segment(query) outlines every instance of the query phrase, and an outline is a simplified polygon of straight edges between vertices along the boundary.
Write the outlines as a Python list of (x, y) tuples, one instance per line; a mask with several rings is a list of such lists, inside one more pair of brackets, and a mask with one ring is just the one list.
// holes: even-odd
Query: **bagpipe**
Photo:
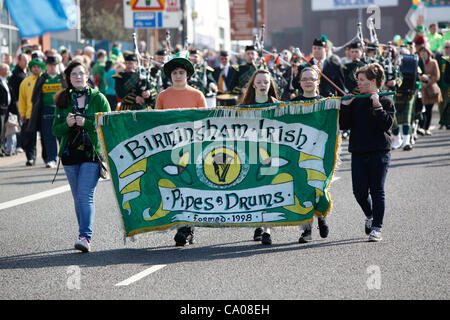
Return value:
[[(276, 83), (279, 96), (282, 96), (283, 92), (288, 85), (288, 81), (284, 77), (283, 72), (278, 68), (280, 61), (281, 61), (290, 67), (292, 67), (290, 63), (286, 61), (278, 54), (276, 50), (272, 52), (265, 50), (264, 46), (265, 28), (265, 24), (262, 24), (258, 34), (254, 34), (254, 46), (259, 55), (259, 64), (255, 65), (256, 69), (264, 69), (269, 71), (275, 83)], [(265, 58), (270, 57), (267, 59)]]
[(136, 33), (132, 33), (134, 52), (137, 58), (138, 62), (138, 66), (136, 70), (135, 75), (134, 74), (132, 78), (133, 80), (133, 77), (138, 89), (137, 92), (137, 96), (141, 96), (144, 91), (151, 89), (149, 85), (151, 81), (150, 80), (150, 70), (145, 68), (143, 65), (143, 59), (144, 59), (139, 52), (137, 42)]

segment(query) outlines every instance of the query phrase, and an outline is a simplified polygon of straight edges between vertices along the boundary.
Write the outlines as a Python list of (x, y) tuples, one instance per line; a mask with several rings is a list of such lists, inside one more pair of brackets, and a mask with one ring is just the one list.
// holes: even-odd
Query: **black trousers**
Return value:
[(353, 153), (351, 162), (353, 191), (355, 197), (367, 218), (373, 217), (372, 228), (381, 229), (385, 211), (385, 191), (384, 187), (386, 179), (391, 156), (390, 152), (370, 152), (372, 153), (358, 154)]
[(28, 119), (22, 124), (21, 137), (22, 147), (24, 150), (28, 161), (36, 160), (36, 143), (37, 135), (36, 131), (33, 132), (26, 130), (28, 123), (29, 119)]

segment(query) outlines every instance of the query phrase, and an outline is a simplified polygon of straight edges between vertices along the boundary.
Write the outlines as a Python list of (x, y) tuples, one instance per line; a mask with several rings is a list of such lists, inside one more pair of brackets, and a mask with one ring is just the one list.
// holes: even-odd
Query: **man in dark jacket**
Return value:
[[(23, 53), (18, 56), (17, 60), (17, 64), (13, 70), (8, 82), (11, 89), (12, 102), (11, 107), (11, 112), (15, 114), (19, 115), (18, 108), (19, 92), (20, 85), (23, 80), (27, 77), (29, 58), (27, 54)], [(23, 152), (22, 143), (21, 132), (17, 132), (17, 147), (16, 152)], [(21, 121), (19, 116), (19, 121), (20, 125), (22, 125)]]
[[(325, 35), (320, 38), (313, 41), (312, 52), (313, 56), (309, 62), (313, 65), (317, 66), (317, 68), (335, 84), (341, 89), (344, 90), (344, 76), (342, 66), (339, 57), (333, 54), (327, 57), (328, 50), (330, 50), (327, 46), (328, 39)], [(322, 77), (319, 87), (320, 95), (324, 97), (337, 96), (343, 96), (329, 81)], [(299, 81), (299, 77), (303, 68), (307, 67), (309, 64), (305, 63), (298, 67), (298, 73), (293, 82), (294, 88), (301, 90)]]
[(227, 51), (220, 51), (220, 65), (214, 69), (213, 75), (214, 79), (218, 86), (218, 90), (219, 94), (228, 93), (233, 89), (236, 84), (237, 80), (237, 67), (230, 65), (230, 59), (229, 55)]

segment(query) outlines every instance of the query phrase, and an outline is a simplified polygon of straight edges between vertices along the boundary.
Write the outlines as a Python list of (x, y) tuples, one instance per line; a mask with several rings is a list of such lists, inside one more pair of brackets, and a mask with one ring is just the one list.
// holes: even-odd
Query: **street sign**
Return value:
[[(142, 28), (151, 28), (155, 29), (164, 28), (178, 28), (180, 25), (182, 16), (182, 12), (180, 9), (180, 0), (153, 0), (149, 1), (141, 0), (124, 0), (124, 27), (129, 29)], [(157, 10), (157, 8), (162, 8), (164, 9)]]
[(131, 3), (131, 7), (133, 11), (160, 11), (164, 10), (165, 0), (132, 0)]
[(162, 12), (158, 12), (133, 12), (133, 23), (134, 28), (161, 28), (163, 20), (162, 16)]

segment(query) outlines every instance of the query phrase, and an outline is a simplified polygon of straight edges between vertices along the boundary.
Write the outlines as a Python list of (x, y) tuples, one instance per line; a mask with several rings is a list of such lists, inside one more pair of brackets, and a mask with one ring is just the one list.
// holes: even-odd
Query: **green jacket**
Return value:
[[(57, 156), (61, 157), (64, 151), (71, 128), (67, 125), (66, 118), (69, 113), (73, 113), (73, 105), (71, 101), (65, 108), (56, 107), (55, 112), (56, 116), (53, 123), (52, 129), (53, 135), (62, 137), (61, 138), (60, 148)], [(90, 89), (91, 91), (89, 102), (87, 106), (86, 113), (93, 114), (100, 112), (110, 112), (111, 110), (108, 101), (104, 95), (95, 89)], [(95, 116), (87, 116), (85, 119), (85, 123), (84, 127), (87, 131), (97, 154), (102, 154), (101, 149), (96, 130), (95, 123)]]

